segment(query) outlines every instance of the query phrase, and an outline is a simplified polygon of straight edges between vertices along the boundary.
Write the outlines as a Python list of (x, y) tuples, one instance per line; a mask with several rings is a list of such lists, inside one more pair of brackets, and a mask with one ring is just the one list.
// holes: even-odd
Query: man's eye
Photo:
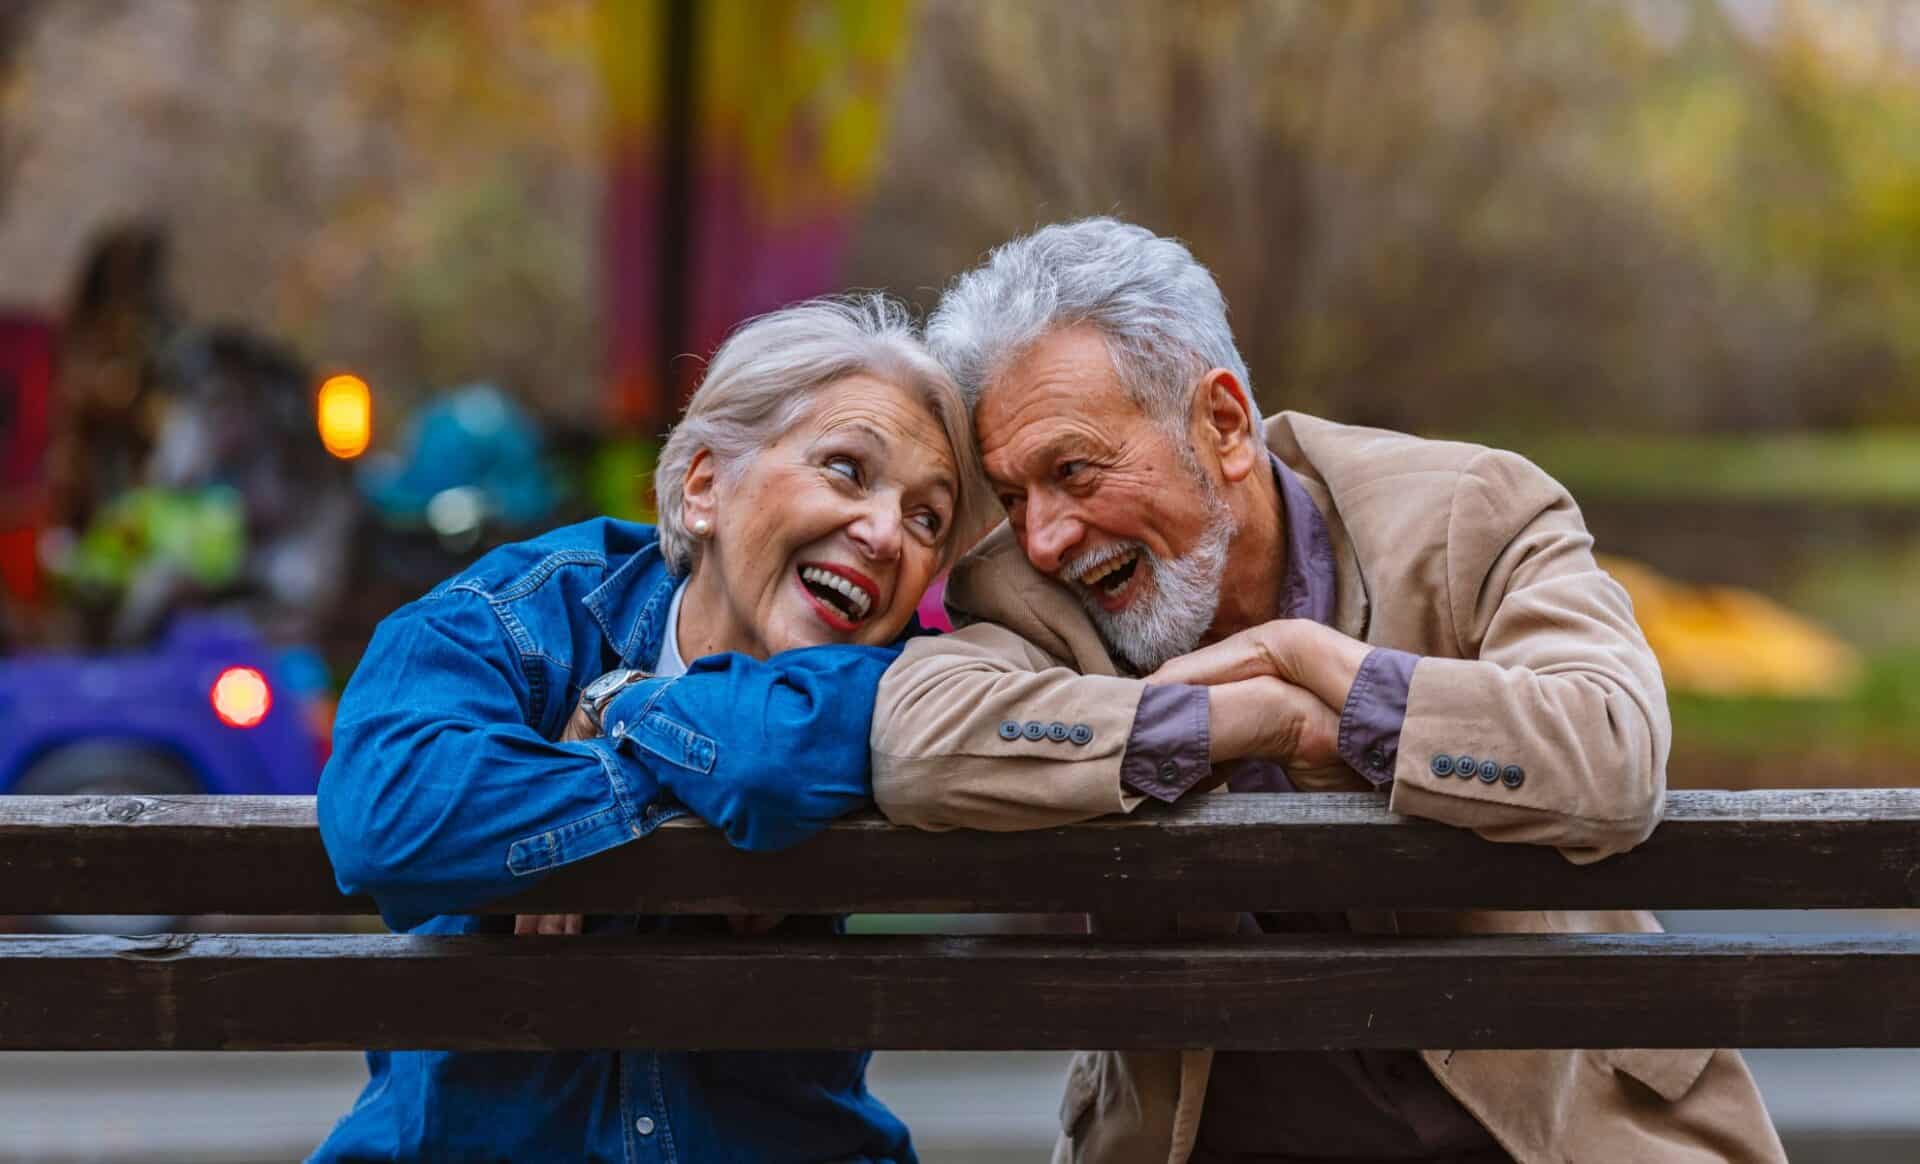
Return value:
[(859, 464), (854, 458), (843, 456), (834, 456), (825, 461), (825, 466), (829, 472), (836, 473), (857, 484), (861, 479), (861, 469)]
[(1086, 468), (1087, 462), (1083, 460), (1071, 460), (1061, 462), (1056, 469), (1056, 477), (1063, 481), (1071, 479)]

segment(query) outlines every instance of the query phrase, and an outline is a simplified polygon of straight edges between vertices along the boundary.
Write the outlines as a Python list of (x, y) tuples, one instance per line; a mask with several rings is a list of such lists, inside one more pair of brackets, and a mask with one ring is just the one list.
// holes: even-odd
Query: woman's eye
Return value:
[(858, 483), (861, 479), (861, 471), (859, 463), (855, 459), (844, 456), (833, 456), (826, 461), (825, 466), (829, 471), (840, 475), (853, 482)]
[(938, 537), (945, 528), (945, 522), (942, 516), (937, 513), (924, 511), (913, 515), (912, 520), (920, 524), (931, 536)]

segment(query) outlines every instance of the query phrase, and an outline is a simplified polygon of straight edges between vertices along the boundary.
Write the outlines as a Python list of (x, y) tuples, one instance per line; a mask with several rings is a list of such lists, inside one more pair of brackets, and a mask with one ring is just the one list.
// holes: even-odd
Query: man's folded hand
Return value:
[(1210, 759), (1216, 763), (1254, 757), (1275, 760), (1288, 768), (1319, 769), (1337, 764), (1338, 715), (1308, 690), (1269, 676), (1259, 676), (1209, 687)]

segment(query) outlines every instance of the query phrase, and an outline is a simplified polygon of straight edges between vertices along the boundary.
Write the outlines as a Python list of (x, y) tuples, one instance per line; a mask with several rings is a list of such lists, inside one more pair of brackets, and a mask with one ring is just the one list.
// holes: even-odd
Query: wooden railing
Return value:
[[(1428, 937), (1321, 934), (1155, 941), (1096, 936), (596, 937), (170, 934), (147, 937), (14, 935), (0, 938), (0, 1049), (834, 1047), (983, 1049), (1126, 1048), (1920, 1046), (1920, 929), (1851, 935), (1552, 934)], [(1546, 848), (1491, 844), (1461, 830), (1392, 816), (1370, 795), (1216, 796), (1174, 809), (1021, 834), (916, 833), (865, 815), (782, 854), (739, 854), (713, 830), (686, 821), (572, 867), (484, 913), (1021, 913), (1315, 910), (1920, 908), (1920, 790), (1673, 793), (1661, 828), (1634, 852), (1578, 867)], [(308, 798), (0, 797), (0, 914), (314, 915), (371, 913), (371, 903), (336, 893)]]

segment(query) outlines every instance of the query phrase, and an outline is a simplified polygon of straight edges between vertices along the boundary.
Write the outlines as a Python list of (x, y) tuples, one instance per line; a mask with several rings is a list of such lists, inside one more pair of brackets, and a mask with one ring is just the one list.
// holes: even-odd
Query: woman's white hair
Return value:
[(1228, 326), (1226, 304), (1212, 275), (1181, 242), (1107, 216), (1049, 226), (996, 248), (982, 265), (956, 279), (944, 294), (927, 327), (928, 345), (957, 381), (971, 410), (994, 378), (1037, 341), (1059, 329), (1087, 323), (1100, 331), (1121, 382), (1145, 412), (1184, 438), (1187, 409), (1199, 377), (1214, 366), (1231, 370), (1244, 388), (1256, 428), (1260, 420), (1248, 372)]
[(951, 564), (980, 527), (985, 498), (967, 407), (949, 374), (922, 344), (906, 306), (882, 293), (862, 293), (803, 301), (743, 323), (721, 345), (661, 451), (654, 475), (659, 535), (665, 557), (674, 573), (689, 574), (695, 563), (699, 543), (682, 522), (686, 473), (700, 450), (711, 452), (722, 479), (739, 471), (758, 451), (778, 440), (806, 413), (818, 391), (849, 376), (865, 374), (901, 387), (916, 395), (938, 420), (955, 455), (957, 492), (943, 565)]

